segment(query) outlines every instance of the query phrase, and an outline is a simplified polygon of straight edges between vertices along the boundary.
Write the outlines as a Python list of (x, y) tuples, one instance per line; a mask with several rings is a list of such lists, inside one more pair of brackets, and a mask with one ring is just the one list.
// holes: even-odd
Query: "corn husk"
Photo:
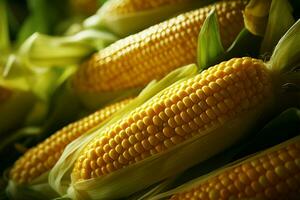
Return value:
[(170, 17), (183, 12), (201, 7), (207, 5), (214, 0), (200, 0), (202, 1), (194, 0), (188, 0), (184, 2), (164, 6), (157, 8), (142, 11), (131, 13), (123, 14), (119, 14), (111, 13), (107, 7), (114, 3), (114, 0), (110, 0), (105, 3), (98, 11), (95, 15), (92, 16), (85, 20), (83, 24), (84, 28), (89, 28), (106, 29), (117, 35), (121, 37), (127, 36), (142, 30), (150, 26), (160, 22)]
[[(264, 38), (261, 45), (260, 54), (271, 54), (271, 53), (276, 45), (280, 39), (289, 28), (293, 25), (295, 21), (292, 14), (293, 9), (289, 2), (290, 1), (280, 0), (273, 0), (271, 4), (268, 19), (264, 36)], [(284, 13), (284, 15), (281, 14)]]
[(67, 36), (51, 36), (39, 33), (35, 33), (28, 38), (21, 46), (18, 53), (18, 57), (22, 60), (23, 63), (30, 66), (34, 65), (35, 66), (49, 67), (54, 66), (67, 66), (77, 64), (81, 62), (85, 58), (95, 51), (99, 50), (110, 44), (119, 38), (108, 32), (103, 31), (91, 30), (84, 30), (73, 35)]

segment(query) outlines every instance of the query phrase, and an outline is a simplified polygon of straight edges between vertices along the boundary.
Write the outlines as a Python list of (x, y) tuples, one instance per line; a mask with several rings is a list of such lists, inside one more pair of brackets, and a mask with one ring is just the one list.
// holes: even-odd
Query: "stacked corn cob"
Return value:
[(89, 59), (83, 63), (75, 75), (73, 82), (73, 87), (80, 92), (96, 92), (118, 91), (133, 88), (139, 88), (143, 87), (153, 79), (160, 79), (169, 72), (184, 65), (196, 62), (197, 38), (202, 25), (210, 10), (215, 6), (218, 16), (222, 41), (225, 47), (228, 47), (243, 27), (243, 20), (242, 11), (245, 6), (245, 2), (240, 0), (234, 0), (232, 1), (225, 1), (186, 13), (151, 27), (141, 32), (120, 40), (95, 54)]
[(205, 200), (212, 199), (270, 199), (285, 199), (294, 200), (299, 199), (300, 193), (300, 136), (289, 141), (274, 147), (231, 166), (212, 173), (205, 177), (199, 179), (191, 184), (187, 184), (185, 188), (181, 188), (179, 192), (174, 192), (175, 194), (170, 199), (174, 200), (193, 199), (201, 199)]
[(84, 118), (65, 127), (58, 131), (41, 143), (27, 151), (19, 160), (17, 160), (10, 172), (10, 176), (13, 181), (19, 184), (27, 184), (44, 173), (50, 170), (58, 160), (64, 149), (67, 145), (80, 136), (88, 132), (92, 129), (98, 126), (102, 123), (117, 111), (130, 102), (131, 99), (126, 99), (119, 102), (110, 105)]

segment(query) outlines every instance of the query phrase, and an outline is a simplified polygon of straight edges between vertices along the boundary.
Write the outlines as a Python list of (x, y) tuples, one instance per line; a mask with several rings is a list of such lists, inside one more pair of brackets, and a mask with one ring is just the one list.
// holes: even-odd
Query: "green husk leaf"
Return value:
[(10, 49), (10, 44), (9, 31), (7, 15), (7, 9), (8, 11), (6, 4), (6, 0), (0, 0), (0, 35), (0, 52), (8, 52)]
[(222, 44), (220, 35), (219, 31), (219, 27), (217, 17), (217, 15), (214, 8), (209, 14), (204, 22), (199, 34), (198, 38), (197, 55), (197, 62), (199, 67), (199, 71), (206, 69), (221, 60), (223, 55), (224, 55), (224, 49)]
[(63, 66), (68, 65), (77, 64), (90, 54), (95, 51), (100, 49), (117, 40), (117, 37), (109, 33), (101, 31), (91, 30), (86, 30), (78, 33), (74, 35), (61, 37), (57, 36), (50, 36), (37, 33), (34, 34), (24, 42), (20, 48), (19, 55), (23, 63), (27, 64), (29, 66), (58, 66), (56, 65)]
[(272, 0), (251, 0), (247, 5), (244, 12), (244, 20), (245, 26), (251, 33), (255, 35), (264, 36), (265, 31), (268, 19), (269, 11), (271, 4)]
[(39, 177), (33, 182), (30, 185), (24, 186), (19, 185), (10, 180), (7, 189), (6, 187), (6, 191), (9, 197), (13, 199), (25, 200), (40, 199), (52, 199), (58, 196), (58, 194), (51, 188), (47, 182), (48, 178), (48, 174), (46, 173)]
[(67, 192), (71, 182), (70, 177), (70, 171), (73, 165), (81, 151), (89, 141), (91, 141), (93, 138), (102, 133), (103, 130), (110, 125), (116, 122), (129, 113), (135, 108), (143, 103), (149, 99), (154, 95), (165, 88), (177, 81), (185, 77), (191, 76), (197, 73), (197, 67), (194, 65), (190, 65), (175, 70), (169, 74), (161, 80), (157, 82), (154, 81), (148, 84), (148, 86), (131, 102), (122, 109), (116, 113), (111, 117), (109, 121), (86, 134), (77, 139), (68, 145), (59, 160), (53, 168), (50, 173), (49, 178), (49, 184), (61, 195), (65, 195)]
[(268, 20), (264, 37), (263, 41), (262, 41), (260, 53), (262, 54), (271, 53), (276, 45), (280, 39), (289, 28), (293, 25), (295, 21), (292, 14), (293, 9), (289, 3), (289, 1), (283, 0), (273, 0), (271, 4)]
[(138, 192), (134, 194), (128, 198), (125, 199), (127, 200), (140, 200), (149, 199), (155, 195), (161, 192), (165, 191), (170, 184), (174, 181), (172, 178), (170, 178), (163, 181), (158, 184), (155, 184), (155, 185), (148, 188), (144, 190)]
[(299, 58), (300, 52), (300, 20), (298, 20), (285, 34), (279, 41), (274, 50), (269, 62), (270, 67), (274, 73), (282, 73), (282, 74), (289, 71), (292, 71), (295, 66), (300, 63), (300, 56)]
[(50, 31), (49, 22), (49, 16), (50, 18), (49, 11), (49, 5), (46, 0), (27, 0), (28, 7), (30, 11), (30, 16), (26, 19), (21, 28), (18, 34), (17, 43), (17, 44), (21, 44), (24, 41), (32, 34), (37, 31), (40, 32), (44, 33), (48, 33)]
[(193, 0), (189, 0), (185, 2), (179, 3), (173, 4), (175, 5), (162, 6), (158, 8), (133, 13), (123, 14), (115, 14), (110, 12), (108, 8), (110, 4), (114, 4), (114, 0), (110, 0), (105, 3), (98, 11), (96, 14), (90, 17), (84, 21), (84, 28), (102, 28), (107, 29), (121, 37), (127, 36), (142, 30), (150, 26), (158, 23), (169, 18), (170, 17), (183, 12), (206, 5), (214, 1), (212, 0), (205, 0), (201, 1)]

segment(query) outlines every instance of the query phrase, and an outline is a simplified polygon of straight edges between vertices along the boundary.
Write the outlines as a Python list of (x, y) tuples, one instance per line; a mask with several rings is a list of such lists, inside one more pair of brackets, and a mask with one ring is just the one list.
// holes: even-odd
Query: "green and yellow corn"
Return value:
[(13, 167), (10, 172), (10, 176), (13, 181), (19, 184), (25, 184), (30, 182), (44, 173), (51, 169), (55, 164), (61, 155), (67, 145), (80, 136), (86, 133), (90, 130), (96, 127), (110, 117), (110, 116), (123, 107), (133, 99), (126, 99), (115, 103), (114, 103), (101, 109), (90, 115), (76, 122), (70, 124), (58, 131), (50, 137), (41, 143), (34, 147), (28, 150), (20, 159), (16, 161)]
[(72, 174), (72, 181), (75, 182), (104, 176), (155, 155), (162, 154), (196, 137), (203, 135), (210, 134), (209, 130), (214, 130), (225, 125), (230, 121), (252, 110), (261, 110), (261, 106), (265, 106), (263, 102), (267, 99), (273, 99), (272, 92), (272, 77), (266, 65), (261, 60), (246, 57), (242, 58), (235, 58), (212, 67), (193, 77), (180, 82), (169, 87), (151, 99), (141, 106), (133, 110), (130, 114), (108, 128), (100, 135), (88, 144), (76, 161)]
[(291, 140), (245, 160), (235, 165), (212, 173), (207, 177), (195, 182), (191, 185), (189, 185), (189, 189), (183, 190), (174, 195), (169, 199), (176, 200), (194, 199), (203, 200), (210, 200), (241, 199), (262, 199), (266, 200), (285, 199), (294, 200), (299, 199), (300, 195), (300, 136)]
[(120, 40), (95, 54), (81, 65), (78, 71), (73, 78), (73, 87), (80, 92), (103, 92), (118, 91), (135, 88), (141, 88), (154, 79), (160, 79), (171, 71), (184, 65), (196, 62), (197, 38), (203, 23), (211, 9), (215, 8), (217, 13), (220, 26), (221, 39), (224, 46), (227, 47), (231, 44), (243, 27), (243, 17), (242, 12), (245, 6), (245, 2), (240, 0), (232, 0), (230, 1), (225, 1), (189, 12), (180, 15), (176, 17), (151, 27), (143, 31)]

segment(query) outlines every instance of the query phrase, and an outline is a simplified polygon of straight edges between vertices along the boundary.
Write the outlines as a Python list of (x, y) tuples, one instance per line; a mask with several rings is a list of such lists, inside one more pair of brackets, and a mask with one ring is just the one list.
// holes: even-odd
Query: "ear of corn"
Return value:
[[(231, 60), (210, 68), (198, 75), (175, 84), (161, 92), (141, 106), (135, 109), (127, 116), (117, 123), (110, 126), (88, 144), (76, 161), (71, 177), (73, 186), (77, 191), (85, 191), (91, 199), (121, 198), (147, 186), (177, 173), (197, 163), (206, 159), (230, 146), (244, 135), (254, 124), (257, 119), (265, 110), (268, 104), (272, 105), (272, 80), (266, 67), (261, 61), (249, 58), (241, 58)], [(111, 186), (116, 179), (118, 184), (127, 186), (123, 190), (118, 188), (118, 193), (114, 193)], [(95, 194), (91, 188), (95, 184), (99, 193)], [(194, 152), (200, 152), (205, 150), (205, 154), (194, 156)], [(137, 170), (142, 172), (147, 171), (156, 172), (147, 174), (137, 173)], [(141, 179), (148, 180), (140, 184)], [(262, 99), (268, 99), (262, 104)], [(215, 148), (209, 148), (213, 143)], [(125, 179), (125, 174), (130, 178)], [(230, 121), (231, 126), (227, 126)]]
[[(91, 58), (84, 62), (75, 75), (72, 81), (73, 86), (82, 100), (89, 99), (85, 97), (95, 93), (98, 95), (109, 93), (117, 93), (126, 90), (132, 90), (135, 88), (142, 88), (149, 82), (154, 79), (159, 79), (171, 71), (184, 65), (196, 62), (197, 40), (199, 32), (204, 21), (209, 12), (214, 6), (210, 6), (186, 13), (159, 24), (151, 27), (141, 32), (118, 41), (95, 54)], [(222, 42), (225, 47), (228, 47), (243, 27), (243, 22), (242, 11), (245, 5), (243, 1), (236, 0), (220, 2), (215, 5), (218, 17)]]
[(28, 150), (20, 159), (16, 161), (13, 167), (10, 171), (10, 184), (9, 193), (12, 195), (23, 194), (15, 192), (16, 188), (22, 188), (22, 186), (31, 186), (31, 190), (33, 190), (37, 183), (47, 185), (47, 180), (48, 179), (44, 180), (48, 175), (49, 170), (53, 167), (61, 155), (67, 145), (80, 136), (87, 133), (96, 128), (107, 120), (112, 115), (132, 100), (130, 99), (126, 99), (119, 102), (110, 105), (76, 122), (72, 123), (58, 131), (41, 143), (34, 147)]
[(208, 4), (214, 0), (203, 0), (199, 1), (195, 0), (162, 0), (158, 1), (150, 0), (152, 1), (138, 0), (110, 0), (105, 3), (98, 11), (95, 15), (91, 17), (84, 21), (84, 27), (89, 28), (103, 28), (107, 29), (120, 36), (126, 36), (135, 33), (161, 21), (165, 20), (173, 15), (184, 12), (190, 10), (194, 8), (201, 7)]
[(85, 146), (87, 142), (91, 140), (104, 130), (110, 125), (116, 123), (125, 116), (133, 109), (138, 106), (139, 106), (156, 94), (160, 91), (177, 81), (183, 78), (187, 78), (192, 76), (197, 73), (197, 67), (194, 65), (190, 65), (175, 70), (158, 82), (153, 81), (140, 93), (138, 97), (134, 99), (131, 103), (126, 106), (120, 111), (111, 119), (96, 130), (88, 136), (82, 136), (70, 144), (66, 149), (55, 166), (54, 166), (49, 175), (49, 184), (61, 195), (66, 194), (71, 182), (69, 174), (71, 173), (74, 163), (76, 159), (82, 150)]
[(218, 170), (184, 185), (167, 194), (168, 196), (173, 195), (170, 199), (174, 200), (187, 199), (197, 199), (201, 200), (220, 199), (272, 199), (298, 199), (300, 195), (300, 138), (299, 136), (256, 155), (248, 157), (244, 160), (236, 162), (230, 166)]
[(44, 173), (51, 169), (59, 158), (65, 147), (71, 142), (77, 138), (84, 133), (88, 132), (96, 127), (129, 102), (132, 99), (125, 99), (125, 100), (112, 104), (86, 117), (63, 128), (48, 138), (43, 142), (29, 150), (18, 160), (16, 162), (14, 166), (10, 172), (10, 176), (12, 180), (19, 184), (26, 184), (32, 181), (39, 176)]

